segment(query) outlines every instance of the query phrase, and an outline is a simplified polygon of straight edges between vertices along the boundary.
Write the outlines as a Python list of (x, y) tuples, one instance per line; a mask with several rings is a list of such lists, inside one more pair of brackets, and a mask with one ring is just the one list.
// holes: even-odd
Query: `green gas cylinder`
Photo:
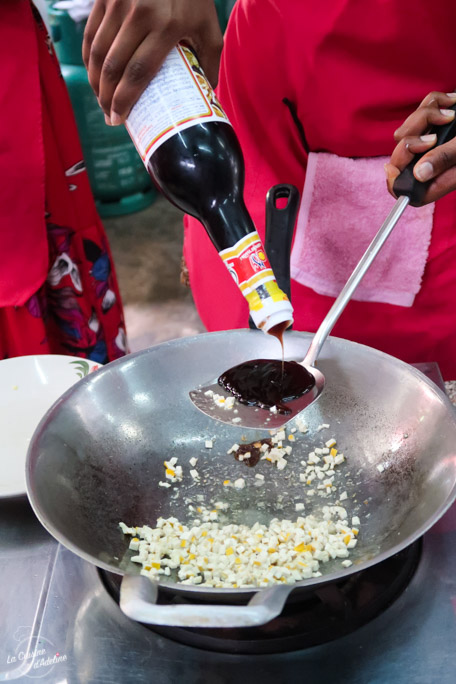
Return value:
[(85, 22), (74, 22), (66, 11), (58, 10), (51, 5), (48, 12), (52, 38), (73, 107), (88, 174), (98, 210), (101, 216), (106, 217), (126, 214), (141, 210), (150, 205), (156, 197), (156, 192), (140, 158), (124, 126), (110, 127), (105, 124), (104, 115), (91, 88), (82, 59), (82, 44)]
[(235, 3), (235, 0), (215, 0), (215, 5), (220, 25), (223, 33), (225, 31), (232, 9)]

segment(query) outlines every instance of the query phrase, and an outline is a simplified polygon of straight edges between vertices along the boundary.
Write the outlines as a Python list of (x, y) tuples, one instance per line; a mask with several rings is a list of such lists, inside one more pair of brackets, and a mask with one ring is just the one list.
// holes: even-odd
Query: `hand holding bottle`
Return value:
[(91, 84), (107, 117), (107, 123), (114, 125), (124, 123), (132, 107), (156, 73), (171, 50), (179, 42), (187, 42), (197, 53), (201, 64), (213, 87), (217, 82), (219, 62), (223, 40), (213, 0), (134, 0), (95, 0), (95, 4), (87, 23), (83, 45), (83, 57)]
[[(127, 128), (156, 186), (177, 207), (201, 221), (228, 270), (248, 303), (252, 319), (257, 327), (277, 336), (293, 322), (292, 307), (285, 293), (280, 290), (258, 234), (246, 208), (243, 197), (244, 179), (244, 160), (237, 137), (203, 71), (195, 54), (186, 46), (178, 45), (171, 50), (162, 67), (135, 104), (126, 121)], [(221, 294), (214, 279), (214, 296), (220, 301)]]

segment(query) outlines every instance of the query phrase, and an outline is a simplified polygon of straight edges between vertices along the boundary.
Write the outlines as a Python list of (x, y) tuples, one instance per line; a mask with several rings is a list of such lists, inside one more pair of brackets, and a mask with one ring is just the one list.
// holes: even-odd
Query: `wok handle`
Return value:
[[(291, 248), (300, 196), (296, 187), (289, 184), (279, 184), (272, 187), (267, 193), (266, 202), (265, 250), (279, 286), (291, 300), (290, 265)], [(287, 199), (286, 205), (280, 208), (276, 204), (281, 199)]]
[(125, 575), (122, 580), (120, 592), (120, 607), (123, 613), (133, 620), (147, 624), (202, 628), (220, 628), (247, 627), (263, 625), (279, 615), (293, 587), (285, 585), (280, 585), (258, 591), (246, 605), (195, 604), (183, 604), (163, 605), (157, 604), (158, 592), (158, 583), (143, 576), (137, 575)]
[[(274, 186), (269, 190), (266, 196), (266, 215), (264, 247), (279, 287), (291, 299), (290, 268), (290, 255), (295, 223), (300, 199), (299, 191), (294, 185), (281, 183)], [(276, 205), (279, 199), (287, 199), (286, 204), (280, 208)], [(249, 322), (250, 328), (257, 329), (250, 317)]]

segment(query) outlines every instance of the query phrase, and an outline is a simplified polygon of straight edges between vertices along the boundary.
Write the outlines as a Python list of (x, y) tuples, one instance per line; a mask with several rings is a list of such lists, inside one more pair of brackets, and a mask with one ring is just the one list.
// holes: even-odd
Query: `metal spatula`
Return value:
[[(408, 205), (420, 206), (429, 183), (422, 183), (416, 180), (413, 174), (413, 167), (424, 154), (416, 156), (398, 177), (394, 184), (394, 192), (398, 198), (391, 211), (359, 262), (339, 295), (318, 329), (301, 364), (314, 376), (315, 385), (309, 392), (285, 404), (291, 413), (285, 414), (273, 413), (269, 410), (243, 404), (236, 400), (233, 409), (229, 410), (215, 403), (210, 392), (227, 397), (232, 396), (216, 382), (190, 392), (190, 398), (199, 410), (218, 421), (245, 428), (266, 429), (276, 429), (290, 421), (319, 397), (325, 386), (324, 375), (314, 366), (324, 343), (362, 279), (378, 254)], [(436, 146), (443, 144), (456, 136), (456, 119), (450, 123), (433, 129), (437, 136)], [(452, 108), (456, 111), (456, 105)]]

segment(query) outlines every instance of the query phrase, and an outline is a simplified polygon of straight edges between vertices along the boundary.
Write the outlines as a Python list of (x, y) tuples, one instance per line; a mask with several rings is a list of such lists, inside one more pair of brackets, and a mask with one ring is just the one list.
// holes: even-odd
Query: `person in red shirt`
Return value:
[[(395, 200), (385, 190), (385, 169), (390, 193), (394, 179), (417, 152), (428, 151), (414, 171), (420, 181), (432, 179), (423, 208), (408, 208), (333, 331), (337, 336), (367, 344), (410, 362), (438, 361), (446, 379), (456, 378), (456, 201), (455, 140), (433, 151), (435, 139), (426, 135), (430, 124), (442, 125), (454, 119), (456, 44), (452, 33), (456, 20), (456, 5), (445, 0), (396, 0), (361, 3), (350, 0), (331, 0), (322, 4), (299, 0), (237, 0), (226, 33), (217, 94), (239, 137), (246, 161), (245, 201), (261, 236), (264, 231), (264, 206), (267, 189), (279, 182), (293, 183), (303, 193), (291, 256), (295, 330), (315, 331)], [(171, 46), (180, 40), (191, 42), (212, 82), (220, 46), (212, 0), (189, 3), (182, 0), (125, 2), (97, 0), (86, 30), (84, 55), (91, 80), (110, 124), (122, 124), (136, 99), (158, 69)], [(248, 309), (198, 221), (185, 219), (185, 255), (196, 305), (208, 331), (247, 326)], [(223, 308), (213, 296), (214, 281), (225, 296)]]
[(37, 10), (28, 0), (12, 0), (0, 4), (0, 55), (2, 66), (0, 85), (1, 118), (0, 137), (0, 359), (29, 354), (66, 354), (90, 359), (102, 363), (121, 357), (126, 353), (126, 336), (121, 300), (106, 235), (96, 211), (83, 159), (71, 105), (53, 48)]

